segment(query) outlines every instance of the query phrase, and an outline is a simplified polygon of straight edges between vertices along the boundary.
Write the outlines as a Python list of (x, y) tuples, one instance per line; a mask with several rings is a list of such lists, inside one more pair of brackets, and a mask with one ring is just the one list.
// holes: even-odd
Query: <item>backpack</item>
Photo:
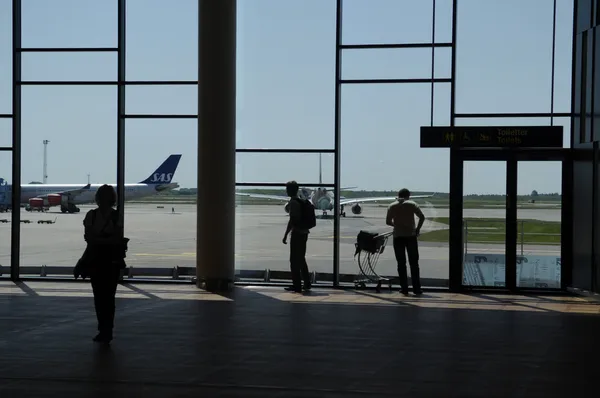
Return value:
[(301, 205), (301, 215), (300, 219), (296, 221), (295, 226), (298, 228), (310, 230), (316, 226), (316, 220), (315, 209), (313, 205), (309, 200), (302, 198), (295, 198)]
[(356, 249), (355, 255), (360, 251), (364, 251), (374, 255), (380, 247), (380, 243), (377, 238), (379, 234), (375, 232), (371, 232), (363, 230), (361, 230), (357, 237), (357, 241), (355, 245)]

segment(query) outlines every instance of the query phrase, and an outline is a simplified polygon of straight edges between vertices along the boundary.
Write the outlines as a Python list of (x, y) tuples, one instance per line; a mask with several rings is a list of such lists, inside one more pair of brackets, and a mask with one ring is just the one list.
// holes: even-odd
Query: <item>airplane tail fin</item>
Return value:
[(167, 184), (171, 183), (172, 180), (179, 163), (182, 154), (172, 154), (146, 179), (139, 183), (146, 184), (153, 184), (158, 185)]

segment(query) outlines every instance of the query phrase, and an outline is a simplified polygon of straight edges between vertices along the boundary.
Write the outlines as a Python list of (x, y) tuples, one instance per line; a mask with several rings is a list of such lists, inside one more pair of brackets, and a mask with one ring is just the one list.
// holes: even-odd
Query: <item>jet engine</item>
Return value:
[(353, 214), (358, 215), (362, 213), (362, 207), (358, 204), (354, 204), (351, 208), (351, 210)]
[(289, 214), (289, 203), (286, 203), (284, 206), (284, 208), (285, 212)]

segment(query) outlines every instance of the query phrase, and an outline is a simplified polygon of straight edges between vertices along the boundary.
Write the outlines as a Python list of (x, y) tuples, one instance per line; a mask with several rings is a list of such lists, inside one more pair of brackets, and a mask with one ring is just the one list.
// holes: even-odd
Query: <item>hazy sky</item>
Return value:
[[(237, 148), (334, 148), (335, 0), (238, 0), (238, 79)], [(552, 0), (459, 0), (457, 75), (457, 112), (550, 112), (552, 29)], [(342, 185), (370, 189), (397, 189), (404, 186), (421, 191), (448, 191), (448, 150), (419, 149), (419, 126), (430, 124), (430, 84), (394, 85), (345, 85), (342, 94)], [(23, 88), (23, 183), (42, 179), (42, 141), (48, 138), (48, 183), (85, 183), (89, 172), (93, 183), (116, 182), (116, 86), (27, 86)], [(127, 31), (127, 80), (197, 80), (197, 0), (128, 0)], [(23, 0), (23, 47), (117, 46), (116, 1), (80, 0)], [(126, 182), (137, 182), (146, 178), (170, 153), (183, 154), (175, 179), (183, 187), (196, 186), (197, 136), (195, 120), (128, 120), (126, 127)], [(431, 0), (344, 0), (343, 37), (344, 44), (431, 42)], [(117, 80), (117, 53), (81, 54), (24, 53), (23, 58), (23, 80)], [(431, 74), (431, 49), (399, 49), (395, 50), (351, 50), (343, 54), (343, 78), (428, 78)], [(292, 178), (308, 182), (318, 182), (318, 154), (239, 154), (237, 182), (283, 182)], [(195, 87), (134, 87), (127, 87), (127, 113), (197, 113), (197, 93)], [(556, 50), (555, 112), (570, 112), (572, 0), (558, 0)], [(0, 113), (11, 113), (11, 1), (1, 0), (0, 5)], [(465, 190), (469, 193), (505, 193), (504, 164), (468, 164), (465, 171)], [(525, 164), (520, 167), (519, 192), (560, 192), (560, 164)], [(449, 125), (450, 84), (437, 84), (435, 92), (434, 125)], [(437, 0), (436, 42), (451, 41), (451, 0)], [(456, 124), (549, 124), (549, 119), (459, 120)], [(436, 49), (436, 77), (450, 77), (450, 49)], [(10, 120), (0, 119), (0, 147), (11, 145)], [(10, 152), (0, 152), (0, 175), (11, 181)], [(333, 156), (323, 155), (324, 182), (333, 183)], [(565, 127), (565, 147), (569, 147), (568, 119), (555, 121)]]

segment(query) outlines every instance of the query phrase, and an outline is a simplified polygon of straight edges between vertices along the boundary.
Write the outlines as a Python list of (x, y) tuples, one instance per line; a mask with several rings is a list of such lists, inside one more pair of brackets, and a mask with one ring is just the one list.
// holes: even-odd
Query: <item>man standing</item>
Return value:
[[(386, 224), (393, 227), (393, 244), (398, 266), (398, 271), (402, 293), (408, 296), (408, 281), (406, 265), (406, 255), (407, 253), (410, 266), (413, 290), (416, 295), (422, 294), (419, 270), (419, 255), (417, 238), (420, 234), (420, 231), (425, 219), (424, 215), (417, 203), (409, 199), (410, 193), (409, 189), (403, 188), (398, 192), (398, 199), (389, 206), (387, 211)], [(418, 225), (415, 228), (415, 214), (419, 219)]]
[(283, 243), (287, 245), (287, 236), (291, 231), (290, 252), (290, 265), (291, 269), (293, 286), (285, 288), (287, 291), (302, 292), (302, 279), (304, 282), (304, 290), (310, 290), (311, 286), (310, 276), (305, 256), (306, 252), (309, 229), (314, 225), (306, 225), (304, 214), (305, 210), (310, 217), (308, 206), (312, 208), (312, 215), (314, 218), (314, 209), (307, 199), (298, 197), (299, 187), (297, 181), (291, 181), (286, 184), (286, 190), (287, 194), (290, 198), (289, 205), (289, 213), (290, 217), (287, 226), (283, 239)]

